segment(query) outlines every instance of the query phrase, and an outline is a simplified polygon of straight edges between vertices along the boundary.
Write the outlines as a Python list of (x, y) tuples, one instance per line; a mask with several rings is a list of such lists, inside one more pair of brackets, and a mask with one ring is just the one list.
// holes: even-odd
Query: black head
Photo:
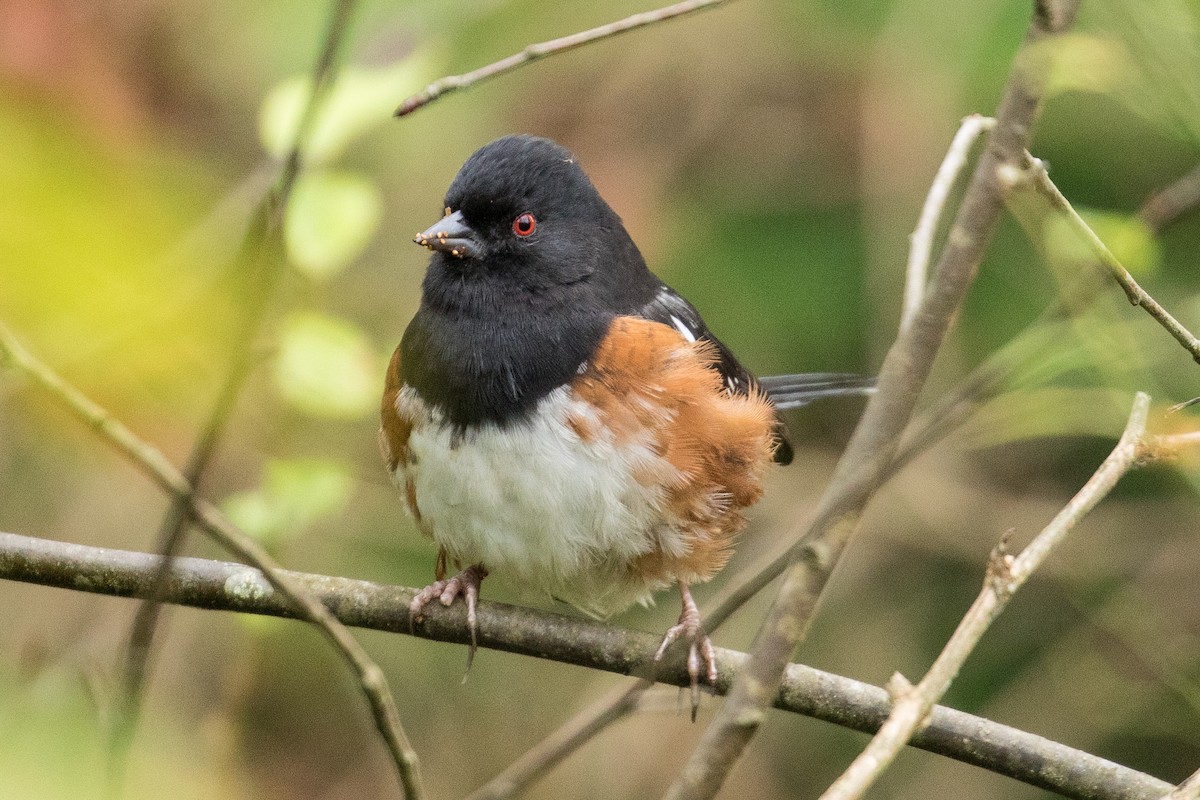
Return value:
[(537, 292), (586, 280), (608, 284), (614, 273), (645, 273), (645, 264), (615, 212), (608, 206), (569, 151), (548, 139), (525, 135), (501, 137), (475, 152), (463, 165), (445, 195), (445, 217), (414, 239), (434, 252), (430, 268), (493, 280)]
[(414, 240), (433, 251), (424, 285), (421, 307), (402, 341), (402, 378), (459, 427), (482, 421), (506, 422), (523, 415), (549, 392), (571, 380), (604, 335), (613, 317), (649, 303), (659, 286), (614, 211), (607, 205), (569, 151), (544, 138), (511, 135), (484, 146), (466, 161), (446, 193), (444, 217)]

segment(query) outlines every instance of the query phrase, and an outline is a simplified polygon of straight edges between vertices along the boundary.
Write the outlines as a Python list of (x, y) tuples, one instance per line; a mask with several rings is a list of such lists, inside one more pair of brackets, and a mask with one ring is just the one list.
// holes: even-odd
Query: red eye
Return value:
[(521, 237), (528, 237), (535, 231), (537, 223), (536, 219), (531, 213), (522, 213), (513, 221), (513, 230), (515, 234)]

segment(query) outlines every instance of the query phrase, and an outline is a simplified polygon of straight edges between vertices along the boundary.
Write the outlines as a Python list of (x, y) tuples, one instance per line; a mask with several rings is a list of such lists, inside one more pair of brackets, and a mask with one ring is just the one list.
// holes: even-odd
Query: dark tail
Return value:
[(859, 396), (871, 394), (875, 391), (875, 378), (846, 373), (806, 373), (801, 374), (770, 376), (760, 378), (759, 383), (777, 409), (784, 410), (798, 408), (820, 399), (844, 396)]

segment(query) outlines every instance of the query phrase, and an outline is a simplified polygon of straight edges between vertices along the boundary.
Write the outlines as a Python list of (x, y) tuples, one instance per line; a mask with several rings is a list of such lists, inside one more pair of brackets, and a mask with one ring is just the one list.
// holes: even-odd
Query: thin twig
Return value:
[(964, 119), (935, 175), (921, 212), (917, 226), (911, 237), (909, 255), (906, 267), (900, 327), (901, 332), (909, 327), (919, 308), (925, 293), (928, 269), (931, 262), (934, 238), (949, 194), (966, 164), (971, 147), (979, 136), (994, 127), (995, 119), (972, 113)]
[[(1069, 304), (1061, 299), (1055, 301), (1021, 334), (979, 366), (953, 392), (942, 398), (906, 431), (904, 442), (889, 468), (893, 472), (962, 423), (979, 404), (991, 398), (1024, 360), (1024, 355), (1032, 348), (1042, 347), (1031, 337), (1047, 323), (1064, 318), (1093, 299), (1102, 285), (1088, 282)], [(706, 630), (710, 630), (747, 602), (785, 570), (788, 564), (788, 554), (784, 555), (771, 562), (742, 584), (727, 593), (725, 598), (706, 619)], [(1139, 216), (1149, 215), (1154, 199), (1154, 195), (1142, 205)], [(1169, 410), (1177, 411), (1200, 402), (1200, 397), (1174, 406)], [(1167, 441), (1173, 437), (1158, 437)]]
[[(172, 497), (187, 498), (189, 512), (201, 528), (219, 545), (258, 568), (265, 579), (282, 597), (289, 612), (315, 624), (353, 669), (372, 710), (376, 725), (396, 765), (405, 795), (410, 800), (419, 800), (424, 797), (417, 756), (405, 734), (389, 687), (383, 673), (343, 624), (302, 585), (286, 574), (264, 549), (238, 529), (222, 512), (210, 503), (194, 496), (187, 480), (161, 453), (31, 355), (4, 326), (0, 323), (0, 363), (10, 364), (32, 379), (131, 461)], [(162, 558), (153, 556), (147, 568), (151, 575), (160, 568)], [(152, 590), (138, 593), (141, 598), (150, 596)]]
[[(190, 487), (186, 493), (173, 496), (160, 527), (156, 549), (164, 556), (160, 572), (164, 580), (172, 559), (183, 550), (192, 495), (200, 489), (206, 469), (231, 418), (244, 385), (259, 362), (254, 343), (265, 318), (268, 304), (285, 262), (281, 250), (285, 211), (302, 167), (303, 149), (332, 83), (341, 51), (346, 41), (357, 0), (335, 0), (312, 76), (312, 89), (302, 111), (291, 146), (273, 186), (259, 204), (246, 231), (231, 274), (250, 289), (231, 341), (231, 364), (209, 416), (186, 462), (182, 475)], [(113, 736), (113, 782), (119, 787), (128, 752), (136, 728), (153, 641), (159, 617), (159, 605), (152, 594), (139, 606), (132, 623), (122, 674), (120, 701)]]
[(892, 681), (895, 703), (888, 719), (864, 750), (822, 796), (821, 800), (859, 800), (894, 760), (937, 702), (944, 694), (986, 631), (1016, 593), (1081, 519), (1107, 495), (1125, 473), (1135, 465), (1143, 454), (1141, 443), (1150, 406), (1150, 396), (1138, 393), (1124, 431), (1117, 445), (1084, 486), (1017, 557), (1007, 554), (1007, 535), (992, 553), (982, 590), (925, 676), (915, 687), (897, 674)]
[(1097, 263), (1110, 272), (1121, 286), (1132, 305), (1140, 306), (1164, 328), (1200, 363), (1200, 341), (1143, 289), (1075, 210), (1051, 180), (1041, 161), (1022, 152), (1019, 157), (998, 166), (996, 177), (1018, 219), (1028, 227), (1042, 224), (1046, 214), (1041, 214), (1031, 219), (1022, 204), (1036, 197), (1047, 212), (1067, 221), (1073, 231), (1091, 252)]
[(656, 684), (642, 678), (631, 685), (619, 687), (573, 717), (525, 753), (482, 787), (467, 796), (464, 800), (506, 800), (544, 775), (571, 753), (590, 740), (599, 732), (637, 707), (640, 700), (646, 691)]
[[(929, 723), (911, 741), (912, 746), (945, 755), (1070, 797), (1093, 800), (1157, 800), (1173, 787), (1166, 782), (1044, 738), (942, 706), (934, 708)], [(582, 618), (481, 600), (478, 607), (479, 646), (627, 675), (640, 673), (652, 659), (661, 637)], [(145, 596), (160, 559), (156, 555), (80, 545), (0, 532), (0, 578), (121, 597)], [(425, 621), (410, 631), (409, 604), (416, 590), (346, 578), (280, 571), (280, 575), (331, 609), (344, 624), (460, 644), (469, 642), (463, 604), (427, 606)], [(286, 617), (297, 617), (296, 607), (270, 585), (261, 571), (236, 563), (181, 557), (174, 562), (164, 601), (199, 608)], [(865, 732), (876, 731), (888, 716), (890, 700), (884, 689), (798, 664), (789, 664), (773, 703), (774, 707)], [(749, 661), (745, 653), (717, 648), (720, 679), (714, 690), (724, 694)], [(664, 663), (659, 680), (676, 687), (691, 685), (684, 659)]]
[(857, 528), (862, 510), (882, 483), (952, 319), (975, 276), (1003, 208), (995, 175), (996, 167), (1025, 151), (1039, 114), (1044, 69), (1037, 57), (1046, 51), (1035, 46), (1066, 31), (1073, 23), (1079, 0), (1040, 0), (1021, 50), (1017, 53), (987, 146), (973, 174), (934, 271), (934, 279), (911, 326), (901, 334), (883, 361), (876, 394), (872, 396), (823, 496), (811, 525), (796, 547), (778, 595), (756, 637), (749, 664), (666, 796), (672, 800), (700, 800), (713, 797), (757, 730), (793, 650), (806, 631), (825, 584)]
[(1144, 204), (1138, 213), (1138, 217), (1156, 234), (1161, 234), (1165, 229), (1188, 213), (1200, 206), (1200, 165), (1185, 175), (1152, 195)]
[[(1045, 354), (1049, 326), (1091, 299), (1102, 286), (1098, 283), (1086, 285), (1086, 293), (1075, 297), (1070, 308), (1061, 299), (1054, 302), (1020, 334), (978, 366), (953, 390), (927, 409), (910, 426), (889, 469), (891, 475), (963, 424), (979, 406), (995, 396), (1016, 371), (1033, 354)], [(593, 737), (636, 707), (640, 696), (652, 684), (639, 682), (613, 693), (605, 706), (603, 701), (580, 711), (528, 751), (515, 763), (479, 789), (472, 797), (494, 800), (515, 796)], [(711, 633), (718, 629), (730, 616), (784, 571), (790, 562), (790, 553), (785, 552), (754, 572), (749, 578), (725, 592), (715, 607), (705, 618), (704, 629)], [(1175, 449), (1198, 444), (1192, 440), (1200, 434), (1188, 433), (1158, 437), (1146, 437), (1145, 446), (1158, 459), (1172, 458)], [(1148, 219), (1159, 193), (1147, 199), (1138, 215)]]
[(537, 60), (639, 28), (677, 18), (681, 16), (721, 5), (727, 0), (686, 0), (675, 4), (654, 10), (640, 13), (594, 28), (552, 40), (528, 45), (518, 53), (464, 74), (443, 77), (430, 84), (422, 91), (405, 99), (395, 113), (395, 117), (403, 117), (443, 96), (506, 73)]

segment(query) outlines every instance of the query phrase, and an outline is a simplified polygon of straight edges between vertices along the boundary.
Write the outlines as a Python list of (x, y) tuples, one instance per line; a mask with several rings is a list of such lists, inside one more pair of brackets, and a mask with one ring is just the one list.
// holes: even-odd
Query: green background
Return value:
[[(693, 301), (716, 332), (758, 373), (876, 370), (897, 326), (907, 244), (932, 177), (963, 115), (993, 112), (1029, 17), (1029, 2), (746, 0), (569, 53), (448, 97), (400, 121), (389, 116), (403, 98), (441, 75), (468, 71), (524, 47), (647, 8), (635, 2), (363, 2), (346, 45), (345, 70), (319, 123), (287, 225), (288, 263), (255, 346), (262, 354), (206, 481), (206, 490), (291, 568), (421, 586), (432, 577), (434, 546), (417, 534), (376, 455), (376, 411), (384, 365), (416, 306), (427, 253), (409, 239), (440, 216), (442, 194), (463, 159), (492, 138), (517, 131), (551, 136), (572, 149), (661, 276)], [(163, 0), (82, 3), (41, 0), (0, 6), (0, 320), (67, 379), (182, 464), (220, 386), (245, 281), (229, 270), (248, 219), (290, 130), (329, 15), (324, 3)], [(1137, 389), (1152, 393), (1155, 432), (1194, 430), (1196, 410), (1166, 415), (1169, 405), (1200, 394), (1197, 365), (1114, 286), (1033, 350), (1006, 394), (892, 481), (873, 503), (796, 659), (881, 685), (895, 671), (919, 678), (977, 592), (988, 552), (1006, 529), (1022, 544), (1048, 522), (1111, 448)], [(1021, 593), (969, 662), (945, 702), (1178, 782), (1200, 764), (1200, 549), (1195, 498), (1200, 461), (1193, 455), (1128, 477)], [(394, 773), (351, 678), (320, 637), (296, 623), (179, 609), (168, 612), (129, 776), (126, 797), (395, 798)], [(1194, 330), (1200, 327), (1200, 215), (1186, 216), (1156, 237), (1134, 217), (1146, 197), (1193, 169), (1200, 154), (1200, 6), (1191, 1), (1085, 2), (1076, 30), (1050, 53), (1049, 99), (1033, 145), (1059, 186), (1149, 291)], [(126, 600), (0, 583), (0, 795), (32, 799), (100, 796), (120, 658), (135, 605)], [(464, 650), (393, 635), (360, 635), (386, 671), (433, 797), (463, 796), (622, 678), (484, 650), (464, 683)], [(0, 374), (0, 530), (124, 549), (151, 549), (166, 502), (153, 486), (35, 388)], [(936, 366), (926, 400), (942, 394), (1085, 276), (1006, 218)], [(656, 797), (677, 773), (718, 703), (706, 698), (695, 726), (676, 692), (667, 690), (543, 780), (530, 797)], [(733, 564), (697, 594), (702, 604), (784, 546), (805, 522), (863, 405), (839, 400), (791, 414), (799, 463), (774, 473)], [(818, 795), (866, 742), (862, 735), (776, 712), (730, 778), (723, 796), (802, 797)], [(905, 753), (872, 796), (1030, 798), (1042, 793), (1007, 779), (916, 751)], [(714, 638), (722, 646), (746, 648), (767, 603), (756, 600)], [(660, 632), (675, 620), (675, 597), (664, 594), (657, 608), (624, 613), (615, 623)], [(485, 598), (513, 598), (499, 574), (484, 584)], [(188, 552), (224, 558), (196, 534)]]

